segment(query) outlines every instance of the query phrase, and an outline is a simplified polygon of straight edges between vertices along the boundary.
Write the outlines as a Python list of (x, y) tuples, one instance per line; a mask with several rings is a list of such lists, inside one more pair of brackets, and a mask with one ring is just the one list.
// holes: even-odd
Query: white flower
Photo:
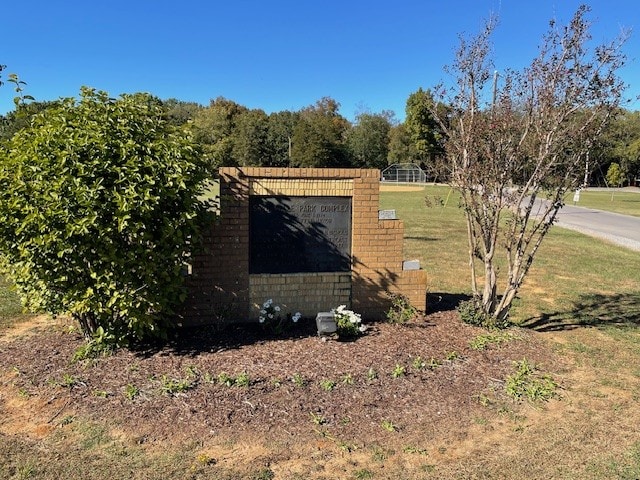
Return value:
[(269, 319), (273, 319), (274, 317), (275, 316), (271, 313), (270, 313), (267, 315)]
[(265, 321), (265, 317), (261, 316), (259, 318), (259, 323), (264, 323)]
[(260, 313), (263, 315), (266, 315), (267, 313), (267, 311), (263, 309), (261, 311), (260, 309)]
[(301, 313), (299, 312), (297, 312), (293, 315), (292, 320), (295, 323), (297, 323), (301, 317)]
[(365, 332), (367, 329), (368, 328), (364, 325), (360, 325), (358, 328), (359, 331), (361, 332)]
[(276, 312), (280, 312), (281, 308), (280, 310), (280, 306), (276, 305), (274, 308), (274, 309)]

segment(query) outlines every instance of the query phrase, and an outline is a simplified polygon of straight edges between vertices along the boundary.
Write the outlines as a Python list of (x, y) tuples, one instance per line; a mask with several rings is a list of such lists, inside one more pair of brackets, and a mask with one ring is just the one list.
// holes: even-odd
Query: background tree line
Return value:
[[(435, 104), (431, 91), (420, 88), (407, 97), (404, 122), (397, 121), (393, 111), (359, 113), (353, 123), (340, 114), (340, 104), (328, 96), (299, 111), (282, 111), (269, 114), (260, 109), (251, 109), (223, 97), (214, 99), (206, 106), (193, 102), (170, 99), (162, 101), (169, 123), (175, 126), (190, 128), (210, 170), (214, 172), (219, 166), (335, 167), (372, 168), (385, 169), (389, 164), (410, 162), (420, 164), (430, 180), (446, 179), (440, 166), (444, 153), (445, 138), (441, 127), (434, 119), (433, 108), (447, 109)], [(640, 112), (620, 109), (590, 153), (592, 166), (591, 184), (604, 184), (611, 164), (616, 164), (622, 175), (622, 185), (636, 185), (640, 178)], [(6, 142), (18, 131), (27, 126), (33, 115), (58, 105), (59, 101), (20, 103), (14, 110), (0, 117), (0, 141)]]

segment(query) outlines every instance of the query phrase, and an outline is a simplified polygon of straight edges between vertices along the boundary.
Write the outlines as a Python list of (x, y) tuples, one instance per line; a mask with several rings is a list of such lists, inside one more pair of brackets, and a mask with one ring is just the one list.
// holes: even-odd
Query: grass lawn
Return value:
[(29, 317), (29, 315), (24, 313), (19, 298), (15, 292), (11, 289), (9, 284), (6, 279), (0, 276), (0, 331), (11, 326), (20, 321)]
[[(546, 238), (526, 279), (512, 316), (515, 322), (531, 321), (541, 315), (564, 312), (573, 316), (572, 306), (592, 296), (603, 295), (637, 294), (640, 287), (640, 256), (635, 252), (603, 242), (577, 232), (555, 227)], [(424, 190), (408, 192), (382, 192), (381, 197), (381, 209), (396, 209), (398, 216), (405, 221), (405, 259), (419, 259), (430, 276), (429, 288), (435, 302), (440, 294), (470, 294), (470, 281), (466, 228), (458, 196), (446, 186), (427, 186)]]
[[(437, 431), (426, 431), (396, 451), (382, 447), (384, 435), (404, 435), (389, 422), (376, 438), (361, 439), (367, 446), (354, 450), (346, 443), (337, 451), (336, 440), (323, 434), (322, 420), (310, 413), (309, 423), (317, 419), (317, 435), (310, 458), (291, 460), (285, 445), (263, 443), (249, 446), (230, 439), (220, 454), (204, 455), (207, 438), (194, 438), (182, 448), (145, 443), (146, 439), (131, 439), (108, 429), (108, 420), (100, 417), (101, 391), (87, 393), (96, 405), (95, 415), (89, 419), (67, 413), (67, 405), (59, 397), (60, 411), (47, 423), (48, 435), (35, 431), (30, 435), (22, 434), (23, 415), (7, 420), (5, 411), (14, 412), (56, 400), (54, 395), (28, 397), (32, 378), (16, 370), (0, 370), (0, 448), (0, 479), (73, 477), (78, 464), (95, 479), (111, 477), (146, 478), (294, 479), (313, 478), (375, 479), (521, 479), (640, 479), (640, 254), (559, 227), (552, 230), (542, 246), (512, 311), (512, 319), (523, 327), (512, 329), (515, 336), (531, 332), (550, 352), (549, 363), (561, 366), (558, 373), (559, 397), (548, 404), (520, 405), (492, 404), (491, 398), (472, 398), (468, 402), (486, 402), (486, 409), (459, 436), (442, 439)], [(419, 260), (429, 276), (429, 307), (434, 308), (442, 297), (469, 294), (470, 286), (465, 224), (457, 196), (445, 186), (428, 186), (423, 189), (381, 192), (381, 209), (395, 209), (405, 225), (404, 258)], [(0, 280), (0, 355), (11, 355), (11, 344), (1, 334), (23, 318), (19, 303), (4, 281)], [(461, 357), (437, 386), (440, 390), (459, 381), (460, 372), (474, 363)], [(314, 469), (330, 459), (339, 459), (345, 473), (336, 477)], [(505, 362), (506, 347), (493, 346), (481, 355), (493, 363)], [(252, 390), (227, 389), (248, 407), (253, 408)], [(133, 379), (145, 355), (130, 354), (129, 375)], [(254, 462), (251, 476), (236, 476), (234, 466)], [(637, 212), (640, 194), (630, 194), (627, 212)], [(181, 354), (172, 351), (163, 356), (168, 366), (178, 362)], [(187, 414), (189, 397), (176, 396), (175, 404)], [(351, 397), (355, 403), (364, 390), (353, 388)], [(591, 198), (591, 192), (583, 192), (581, 201), (606, 201)], [(230, 355), (235, 348), (206, 355)], [(453, 411), (465, 411), (470, 404), (459, 404)], [(46, 468), (39, 464), (43, 457), (53, 462)], [(65, 387), (44, 385), (54, 393)], [(264, 365), (273, 365), (278, 359), (265, 358)], [(266, 380), (256, 388), (269, 390)], [(198, 355), (189, 356), (189, 361), (198, 362)], [(496, 378), (496, 390), (505, 387)], [(82, 389), (67, 388), (81, 396)], [(382, 408), (373, 401), (367, 408)], [(121, 400), (124, 408), (134, 403)], [(64, 378), (62, 369), (55, 378)]]
[[(628, 215), (636, 216), (640, 216), (640, 189), (611, 189), (610, 191), (592, 190), (587, 189), (581, 192), (579, 202), (575, 204), (577, 206), (602, 210)], [(573, 205), (573, 192), (569, 192), (565, 198), (566, 204)]]

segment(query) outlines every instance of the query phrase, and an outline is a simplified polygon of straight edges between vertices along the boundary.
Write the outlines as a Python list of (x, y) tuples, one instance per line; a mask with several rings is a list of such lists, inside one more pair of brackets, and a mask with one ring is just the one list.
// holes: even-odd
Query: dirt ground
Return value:
[(380, 186), (380, 191), (399, 192), (422, 191), (424, 190), (424, 184), (411, 185), (405, 184), (381, 183)]
[(0, 335), (0, 433), (40, 440), (47, 437), (76, 417), (108, 425), (111, 431), (139, 445), (164, 448), (197, 441), (203, 454), (220, 465), (266, 464), (275, 472), (299, 472), (302, 479), (317, 469), (336, 479), (361, 455), (369, 457), (377, 450), (410, 452), (416, 462), (446, 463), (493, 440), (496, 423), (483, 433), (487, 417), (502, 418), (498, 423), (509, 423), (499, 408), (487, 409), (488, 404), (519, 408), (504, 393), (504, 379), (514, 371), (513, 362), (524, 358), (543, 367), (546, 372), (556, 373), (563, 367), (533, 333), (523, 329), (513, 330), (513, 340), (481, 350), (471, 348), (470, 341), (488, 331), (461, 323), (455, 311), (434, 312), (407, 325), (371, 324), (366, 335), (350, 342), (319, 338), (310, 321), (283, 337), (270, 336), (255, 326), (234, 327), (220, 333), (210, 328), (183, 331), (167, 345), (148, 350), (123, 351), (94, 361), (70, 362), (75, 351), (84, 340), (69, 321), (38, 317)]

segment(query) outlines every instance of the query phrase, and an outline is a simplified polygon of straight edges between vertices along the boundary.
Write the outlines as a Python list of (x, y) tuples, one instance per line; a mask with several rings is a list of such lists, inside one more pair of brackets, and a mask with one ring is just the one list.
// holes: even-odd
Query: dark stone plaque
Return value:
[(351, 271), (351, 197), (298, 197), (276, 196), (272, 197), (252, 196), (250, 200), (250, 273), (287, 273)]

